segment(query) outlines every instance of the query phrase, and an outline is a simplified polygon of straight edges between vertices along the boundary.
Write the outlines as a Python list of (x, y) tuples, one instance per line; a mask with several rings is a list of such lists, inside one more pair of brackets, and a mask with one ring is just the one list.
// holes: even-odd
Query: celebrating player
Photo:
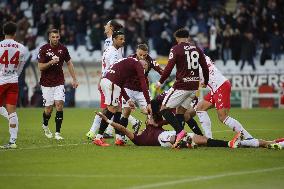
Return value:
[(0, 106), (6, 105), (7, 110), (3, 107), (1, 107), (1, 113), (5, 118), (7, 115), (9, 122), (9, 128), (10, 138), (9, 143), (0, 147), (6, 149), (17, 148), (16, 142), (19, 124), (18, 117), (16, 112), (16, 108), (18, 96), (19, 89), (18, 88), (18, 77), (22, 71), (25, 63), (28, 57), (28, 52), (26, 48), (21, 44), (15, 41), (15, 37), (17, 28), (16, 24), (12, 22), (6, 22), (3, 27), (3, 32), (5, 36), (4, 40), (0, 42), (0, 102)]
[(67, 48), (59, 42), (60, 37), (58, 29), (51, 29), (48, 33), (49, 43), (42, 46), (39, 51), (38, 58), (38, 66), (41, 73), (40, 83), (42, 91), (43, 99), (43, 103), (45, 107), (43, 114), (43, 123), (42, 127), (47, 138), (52, 138), (52, 134), (49, 129), (48, 122), (51, 116), (53, 110), (53, 106), (55, 103), (56, 113), (55, 120), (56, 126), (56, 130), (54, 138), (57, 140), (65, 139), (60, 134), (63, 117), (63, 109), (65, 98), (64, 80), (64, 76), (62, 68), (65, 61), (72, 79), (72, 84), (73, 88), (77, 88), (78, 84), (73, 64)]
[[(204, 55), (201, 50), (201, 49), (194, 45), (189, 42), (189, 32), (183, 28), (176, 31), (174, 35), (176, 40), (178, 44), (173, 47), (170, 52), (169, 56), (169, 60), (167, 65), (161, 77), (159, 82), (157, 82), (157, 87), (160, 87), (163, 82), (169, 77), (171, 72), (176, 64), (176, 80), (173, 86), (168, 93), (163, 102), (161, 109), (161, 113), (166, 120), (172, 125), (177, 133), (177, 138), (175, 146), (186, 134), (186, 133), (183, 129), (184, 113), (180, 107), (190, 107), (191, 99), (194, 95), (199, 86), (199, 82), (200, 78), (199, 73), (199, 64), (203, 71), (203, 76), (205, 80), (204, 84), (207, 85), (209, 76), (208, 69), (205, 59)], [(171, 108), (177, 108), (176, 116), (171, 112)]]
[[(140, 82), (138, 77), (134, 77), (128, 79), (124, 86), (126, 92), (129, 97), (133, 102), (137, 103), (144, 113), (146, 112), (146, 108), (147, 104), (145, 98), (144, 98), (142, 90), (139, 84), (139, 82)], [(162, 69), (157, 62), (150, 57), (148, 53), (148, 46), (145, 44), (139, 44), (137, 47), (136, 52), (134, 55), (130, 55), (130, 57), (136, 58), (139, 60), (144, 60), (148, 63), (145, 66), (145, 75), (146, 83), (149, 90), (149, 88), (148, 75), (151, 69), (153, 69), (161, 75), (163, 71)], [(120, 124), (126, 127), (127, 127), (128, 123), (128, 117), (130, 116), (131, 110), (131, 109), (124, 99), (122, 104), (123, 110), (123, 115), (121, 119)], [(133, 129), (137, 133), (139, 129), (141, 125), (141, 124), (139, 125), (135, 125), (134, 124)]]
[[(119, 61), (119, 62), (111, 66), (107, 72), (104, 78), (103, 77), (100, 84), (106, 99), (105, 103), (107, 104), (107, 108), (104, 113), (108, 119), (111, 119), (113, 115), (117, 112), (118, 108), (119, 98), (121, 93), (125, 99), (129, 103), (130, 107), (134, 107), (134, 103), (130, 100), (125, 91), (123, 87), (128, 78), (132, 78), (137, 75), (139, 79), (142, 90), (147, 103), (147, 112), (151, 115), (151, 110), (150, 99), (145, 78), (144, 71), (144, 66), (147, 62), (143, 60), (138, 61), (137, 59), (133, 58), (126, 58)], [(107, 146), (110, 144), (105, 143), (103, 139), (103, 133), (109, 123), (102, 121), (100, 127), (100, 129), (96, 137), (93, 142), (97, 145), (102, 146)]]

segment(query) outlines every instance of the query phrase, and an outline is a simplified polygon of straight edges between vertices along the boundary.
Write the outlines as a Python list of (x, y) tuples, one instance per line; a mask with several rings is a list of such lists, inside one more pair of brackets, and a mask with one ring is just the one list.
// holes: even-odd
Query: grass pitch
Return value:
[[(278, 151), (263, 149), (233, 149), (201, 147), (193, 150), (175, 150), (158, 147), (136, 147), (130, 141), (128, 147), (119, 147), (113, 146), (104, 148), (93, 145), (87, 142), (85, 135), (91, 125), (94, 115), (94, 109), (65, 109), (62, 133), (65, 140), (60, 142), (45, 138), (41, 128), (42, 109), (18, 109), (20, 124), (18, 140), (18, 150), (0, 150), (0, 189), (22, 188), (33, 189), (66, 188), (71, 189), (100, 188), (133, 189), (156, 188), (207, 188), (240, 188), (245, 189), (284, 188), (284, 150)], [(232, 109), (231, 116), (239, 120), (250, 133), (256, 138), (269, 139), (284, 137), (284, 110), (272, 109), (254, 109), (250, 110)], [(212, 122), (214, 138), (229, 140), (233, 135), (229, 128), (218, 122), (216, 112), (211, 109), (210, 114)], [(0, 144), (7, 143), (9, 136), (7, 122), (4, 118), (0, 116)], [(55, 131), (54, 114), (50, 121), (50, 130)], [(143, 120), (145, 119), (140, 113), (135, 112), (135, 116)], [(113, 139), (108, 141), (113, 144)]]

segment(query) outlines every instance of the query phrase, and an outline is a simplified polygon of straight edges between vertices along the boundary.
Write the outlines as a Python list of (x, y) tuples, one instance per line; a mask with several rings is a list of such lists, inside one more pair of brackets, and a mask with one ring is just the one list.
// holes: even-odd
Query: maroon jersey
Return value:
[(123, 89), (125, 84), (127, 80), (136, 77), (138, 77), (139, 81), (139, 84), (141, 88), (145, 98), (148, 104), (150, 104), (150, 99), (148, 91), (144, 73), (144, 69), (137, 59), (133, 58), (129, 57), (131, 58), (126, 58), (122, 59), (118, 62), (115, 64), (111, 65), (111, 66), (108, 70), (105, 77), (121, 88)]
[(209, 72), (204, 55), (200, 48), (192, 45), (189, 43), (183, 42), (174, 46), (171, 50), (169, 56), (169, 60), (160, 79), (160, 83), (163, 83), (170, 75), (170, 74), (175, 65), (176, 67), (176, 80), (173, 87), (179, 90), (197, 90), (199, 86), (199, 82), (200, 78), (199, 73), (199, 64), (201, 67), (203, 72), (204, 80), (204, 84), (207, 85), (209, 78)]
[(146, 126), (145, 130), (142, 131), (141, 134), (137, 135), (135, 134), (133, 139), (132, 141), (135, 145), (142, 146), (160, 146), (160, 144), (158, 140), (158, 136), (163, 132), (165, 131), (162, 127)]
[[(151, 69), (153, 69), (161, 75), (162, 75), (163, 70), (162, 69), (156, 61), (152, 59), (148, 54), (145, 60), (148, 64), (148, 70), (145, 70), (145, 77), (147, 85), (147, 88), (149, 88), (148, 75)], [(130, 89), (135, 91), (139, 91), (141, 92), (142, 90), (139, 83), (140, 82), (138, 77), (133, 77), (135, 78), (129, 78), (126, 82), (124, 86), (125, 88)], [(138, 56), (135, 54), (128, 56), (131, 57), (135, 58)]]
[(52, 65), (48, 68), (45, 70), (41, 71), (40, 85), (47, 87), (54, 87), (60, 85), (64, 85), (65, 80), (64, 79), (64, 74), (62, 69), (63, 65), (64, 62), (68, 62), (71, 58), (69, 54), (68, 49), (63, 45), (59, 43), (56, 47), (52, 47), (50, 44), (46, 44), (41, 47), (39, 51), (38, 58), (38, 62), (41, 63), (47, 63), (51, 60), (53, 56), (55, 56), (59, 57), (59, 62), (56, 64)]

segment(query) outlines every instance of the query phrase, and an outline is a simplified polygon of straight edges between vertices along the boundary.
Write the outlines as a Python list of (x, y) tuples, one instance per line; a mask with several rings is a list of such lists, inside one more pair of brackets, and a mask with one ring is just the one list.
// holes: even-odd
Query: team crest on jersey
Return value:
[(62, 52), (62, 50), (58, 50), (59, 54), (63, 53)]

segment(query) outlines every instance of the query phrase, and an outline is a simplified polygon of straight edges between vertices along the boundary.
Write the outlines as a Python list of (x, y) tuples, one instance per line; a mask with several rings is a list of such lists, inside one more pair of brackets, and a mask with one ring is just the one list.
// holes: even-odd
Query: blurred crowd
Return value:
[(86, 45), (90, 51), (97, 50), (101, 50), (104, 37), (104, 24), (111, 19), (116, 19), (124, 25), (126, 36), (126, 43), (127, 47), (133, 50), (138, 42), (146, 42), (156, 51), (158, 55), (167, 56), (170, 48), (175, 43), (172, 35), (175, 30), (181, 27), (185, 27), (189, 29), (193, 40), (209, 55), (214, 59), (223, 59), (225, 63), (227, 60), (232, 59), (238, 62), (248, 61), (254, 68), (253, 58), (258, 55), (262, 64), (268, 59), (279, 60), (283, 52), (284, 38), (284, 1), (278, 0), (237, 0), (236, 6), (233, 11), (226, 10), (226, 4), (229, 0), (152, 0), (40, 0), (28, 0), (24, 2), (19, 0), (2, 0), (0, 6), (0, 21), (2, 26), (3, 22), (10, 20), (17, 22), (19, 26), (18, 41), (24, 43), (31, 50), (35, 48), (38, 42), (38, 38), (46, 40), (46, 31), (50, 28), (59, 28), (62, 36), (61, 41), (67, 45), (72, 45), (76, 48), (80, 45)]

